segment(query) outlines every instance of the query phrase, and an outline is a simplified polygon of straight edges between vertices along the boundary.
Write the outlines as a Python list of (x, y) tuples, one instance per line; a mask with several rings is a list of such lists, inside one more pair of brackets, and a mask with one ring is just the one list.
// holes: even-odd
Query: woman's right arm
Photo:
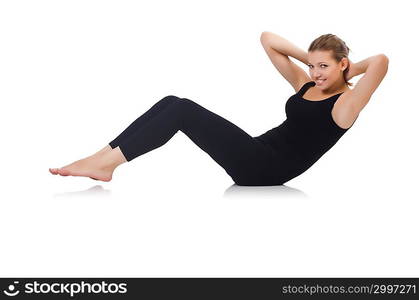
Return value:
[(262, 43), (268, 45), (275, 50), (287, 56), (290, 56), (300, 61), (306, 65), (308, 64), (308, 53), (295, 45), (286, 39), (274, 33), (267, 31), (262, 32), (260, 39)]
[(264, 31), (261, 35), (260, 39), (264, 49), (272, 63), (284, 78), (289, 82), (297, 93), (305, 83), (311, 80), (308, 74), (300, 67), (289, 58), (294, 57), (307, 65), (308, 61), (308, 53), (297, 47), (285, 39), (273, 33)]

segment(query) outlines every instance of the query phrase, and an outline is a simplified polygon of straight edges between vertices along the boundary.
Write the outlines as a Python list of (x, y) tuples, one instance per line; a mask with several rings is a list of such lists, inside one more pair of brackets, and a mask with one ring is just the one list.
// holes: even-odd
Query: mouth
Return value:
[(320, 85), (324, 83), (324, 81), (327, 81), (324, 79), (320, 80), (317, 80), (315, 81), (317, 85)]

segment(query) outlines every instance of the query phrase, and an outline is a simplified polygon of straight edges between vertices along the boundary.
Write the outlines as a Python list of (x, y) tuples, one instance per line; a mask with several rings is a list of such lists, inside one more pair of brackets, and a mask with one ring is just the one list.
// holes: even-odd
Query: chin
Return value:
[(323, 83), (324, 84), (317, 84), (317, 83), (316, 81), (316, 85), (319, 89), (323, 89), (327, 86)]
[(317, 86), (318, 88), (323, 90), (329, 88), (330, 83), (329, 80), (327, 80), (321, 84), (319, 84), (315, 81), (316, 88)]
[(316, 83), (318, 82), (314, 80), (317, 86), (319, 87), (323, 87), (327, 85), (329, 83), (328, 80), (325, 81), (320, 84)]

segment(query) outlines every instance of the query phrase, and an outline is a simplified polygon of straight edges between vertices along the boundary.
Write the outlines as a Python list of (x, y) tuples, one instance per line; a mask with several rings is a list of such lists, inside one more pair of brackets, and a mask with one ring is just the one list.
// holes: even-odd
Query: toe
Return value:
[(67, 176), (71, 174), (70, 173), (68, 170), (60, 168), (59, 170), (58, 168), (58, 172), (57, 170), (58, 174), (59, 174), (63, 176)]

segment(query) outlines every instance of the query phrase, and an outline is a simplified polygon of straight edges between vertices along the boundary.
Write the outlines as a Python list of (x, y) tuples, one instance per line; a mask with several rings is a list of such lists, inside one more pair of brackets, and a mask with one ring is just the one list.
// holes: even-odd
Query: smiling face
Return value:
[(343, 72), (347, 66), (347, 59), (343, 58), (338, 64), (332, 56), (333, 53), (332, 50), (326, 51), (322, 51), (316, 50), (308, 52), (308, 61), (309, 73), (312, 80), (316, 82), (316, 86), (322, 90), (326, 91), (330, 89), (330, 88), (335, 89), (347, 84), (344, 82)]

